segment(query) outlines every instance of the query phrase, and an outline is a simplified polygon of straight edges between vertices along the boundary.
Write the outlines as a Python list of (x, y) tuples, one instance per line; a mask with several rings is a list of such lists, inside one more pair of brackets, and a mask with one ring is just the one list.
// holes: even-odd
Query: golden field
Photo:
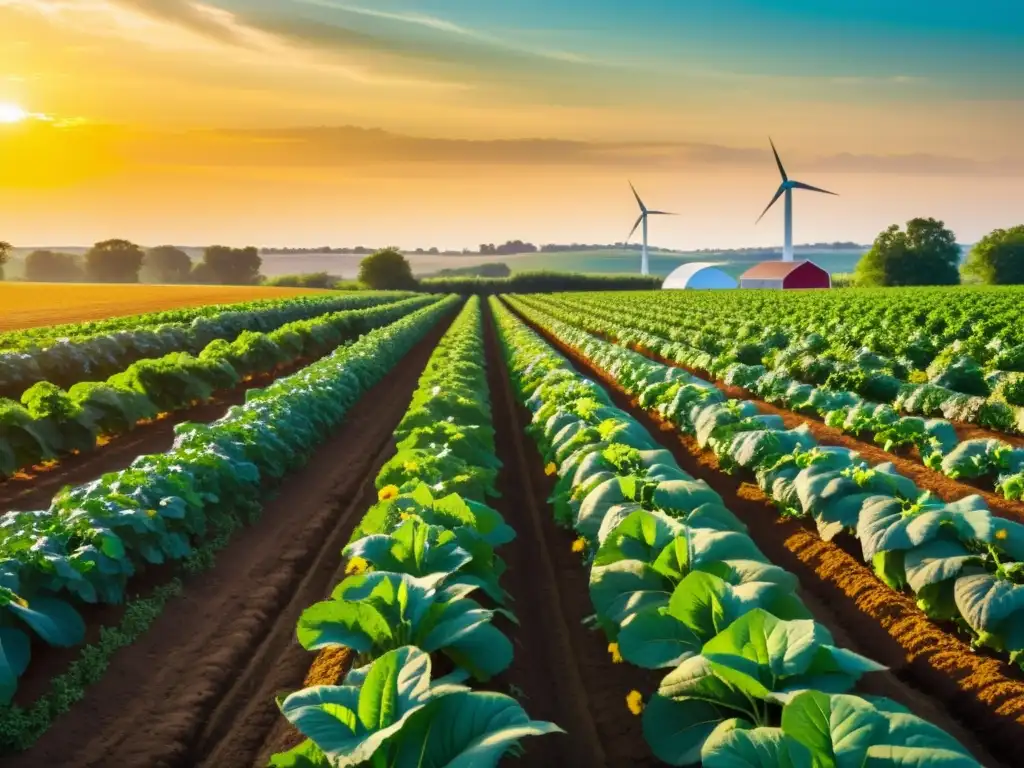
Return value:
[(0, 281), (0, 331), (108, 318), (116, 316), (133, 315), (175, 308), (276, 298), (323, 292), (315, 289), (247, 286), (38, 283)]

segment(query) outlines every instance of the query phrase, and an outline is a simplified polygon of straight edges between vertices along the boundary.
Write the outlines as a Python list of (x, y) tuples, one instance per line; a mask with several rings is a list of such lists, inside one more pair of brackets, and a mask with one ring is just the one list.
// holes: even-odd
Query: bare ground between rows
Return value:
[[(764, 413), (780, 416), (788, 430), (806, 423), (811, 433), (820, 444), (847, 448), (858, 453), (871, 464), (892, 462), (900, 473), (914, 481), (921, 489), (930, 491), (946, 501), (954, 501), (973, 494), (980, 494), (995, 515), (1019, 522), (1024, 520), (1024, 502), (1009, 500), (978, 483), (957, 481), (925, 466), (916, 450), (903, 455), (886, 451), (877, 444), (860, 439), (828, 425), (815, 415), (801, 414), (764, 401), (748, 390), (713, 379), (703, 371), (685, 366), (639, 347), (631, 346), (633, 350), (663, 364), (684, 370), (695, 377), (712, 384), (728, 397), (752, 402)], [(958, 438), (962, 441), (981, 437), (998, 439), (1018, 445), (1024, 445), (1024, 439), (968, 425), (956, 424)]]
[(293, 641), (298, 613), (330, 592), (340, 561), (340, 552), (369, 493), (379, 465), (393, 450), (392, 431), (406, 408), (427, 359), (450, 321), (440, 322), (393, 370), (352, 408), (341, 428), (319, 448), (307, 466), (286, 478), (256, 524), (240, 532), (218, 556), (214, 568), (186, 581), (184, 595), (171, 601), (143, 637), (115, 654), (104, 676), (29, 751), (3, 760), (5, 768), (72, 767), (156, 768), (198, 766), (215, 756), (218, 768), (251, 766), (278, 715), (274, 695), (300, 686), (311, 656)]
[(554, 482), (544, 474), (541, 457), (524, 433), (529, 416), (515, 400), (489, 308), (486, 335), (489, 385), (491, 389), (498, 455), (504, 465), (499, 479), (502, 496), (496, 504), (518, 537), (500, 551), (508, 566), (503, 583), (514, 599), (513, 606), (521, 625), (512, 630), (515, 654), (508, 679), (526, 695), (521, 700), (532, 718), (555, 722), (567, 733), (524, 740), (526, 763), (541, 766), (632, 766), (661, 765), (652, 756), (642, 734), (639, 720), (628, 713), (624, 698), (634, 687), (650, 693), (660, 679), (611, 661), (603, 634), (588, 630), (581, 622), (592, 613), (586, 568), (571, 551), (572, 534), (557, 527), (547, 500)]
[(825, 543), (795, 520), (781, 520), (767, 498), (753, 485), (721, 471), (713, 454), (701, 450), (693, 439), (681, 435), (670, 425), (656, 421), (615, 384), (613, 379), (581, 357), (576, 351), (522, 318), (586, 374), (605, 384), (615, 404), (635, 417), (663, 447), (671, 450), (681, 468), (695, 478), (704, 480), (723, 498), (723, 503), (747, 525), (751, 536), (770, 561), (794, 573), (801, 582), (800, 595), (816, 620), (830, 629), (838, 644), (885, 664), (891, 671), (865, 676), (858, 690), (892, 698), (959, 739), (985, 766), (1019, 765), (1019, 745), (1024, 737), (1024, 685), (1009, 665), (974, 653), (967, 644), (932, 624), (915, 606), (913, 600), (881, 583), (863, 564), (833, 544)]
[(314, 361), (303, 360), (269, 373), (257, 375), (232, 390), (219, 393), (209, 402), (184, 410), (172, 412), (161, 418), (138, 426), (129, 432), (115, 437), (91, 451), (62, 457), (53, 467), (21, 473), (0, 482), (0, 514), (14, 509), (27, 510), (48, 508), (53, 497), (62, 487), (90, 482), (108, 472), (124, 469), (138, 456), (169, 451), (175, 437), (174, 430), (177, 425), (184, 422), (209, 423), (221, 418), (231, 406), (244, 403), (246, 394), (250, 390), (267, 386), (277, 379), (293, 374)]

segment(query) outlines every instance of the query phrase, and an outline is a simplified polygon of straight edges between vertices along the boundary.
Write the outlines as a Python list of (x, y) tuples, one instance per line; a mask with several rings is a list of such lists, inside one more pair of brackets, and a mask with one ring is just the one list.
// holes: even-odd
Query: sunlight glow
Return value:
[(6, 103), (0, 102), (0, 123), (4, 123), (9, 124), (21, 122), (29, 117), (29, 113), (16, 104), (12, 103)]

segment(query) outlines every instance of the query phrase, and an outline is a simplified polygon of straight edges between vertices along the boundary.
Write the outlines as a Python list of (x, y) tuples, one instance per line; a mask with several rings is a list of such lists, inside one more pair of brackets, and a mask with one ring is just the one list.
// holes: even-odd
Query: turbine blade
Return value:
[(838, 196), (837, 193), (831, 192), (827, 190), (796, 181), (791, 181), (791, 187), (796, 188)]
[(785, 190), (784, 186), (780, 186), (779, 188), (770, 202), (766, 207), (755, 223), (755, 224), (759, 222), (768, 211), (780, 197), (781, 197)]
[(641, 213), (630, 232), (625, 241), (627, 243), (639, 226), (644, 219), (645, 213)]
[(649, 210), (645, 211), (650, 215), (678, 215), (677, 213), (657, 210)]
[(647, 210), (634, 187), (629, 181), (631, 189), (642, 212), (647, 212)]
[(782, 163), (778, 153), (771, 138), (769, 137), (770, 142), (775, 159), (783, 181), (787, 181), (788, 177)]

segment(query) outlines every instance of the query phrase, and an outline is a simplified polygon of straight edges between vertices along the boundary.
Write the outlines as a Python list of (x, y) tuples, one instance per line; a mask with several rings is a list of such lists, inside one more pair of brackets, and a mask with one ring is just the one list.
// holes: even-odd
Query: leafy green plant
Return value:
[(385, 768), (414, 768), (425, 765), (454, 765), (493, 766), (524, 737), (561, 732), (553, 723), (531, 720), (513, 698), (495, 693), (475, 692), (446, 679), (432, 681), (430, 656), (418, 648), (407, 646), (388, 651), (369, 666), (351, 671), (342, 686), (311, 686), (279, 700), (280, 709), (292, 724), (309, 738), (293, 750), (273, 756), (271, 765), (280, 768), (320, 768), (367, 765)]

